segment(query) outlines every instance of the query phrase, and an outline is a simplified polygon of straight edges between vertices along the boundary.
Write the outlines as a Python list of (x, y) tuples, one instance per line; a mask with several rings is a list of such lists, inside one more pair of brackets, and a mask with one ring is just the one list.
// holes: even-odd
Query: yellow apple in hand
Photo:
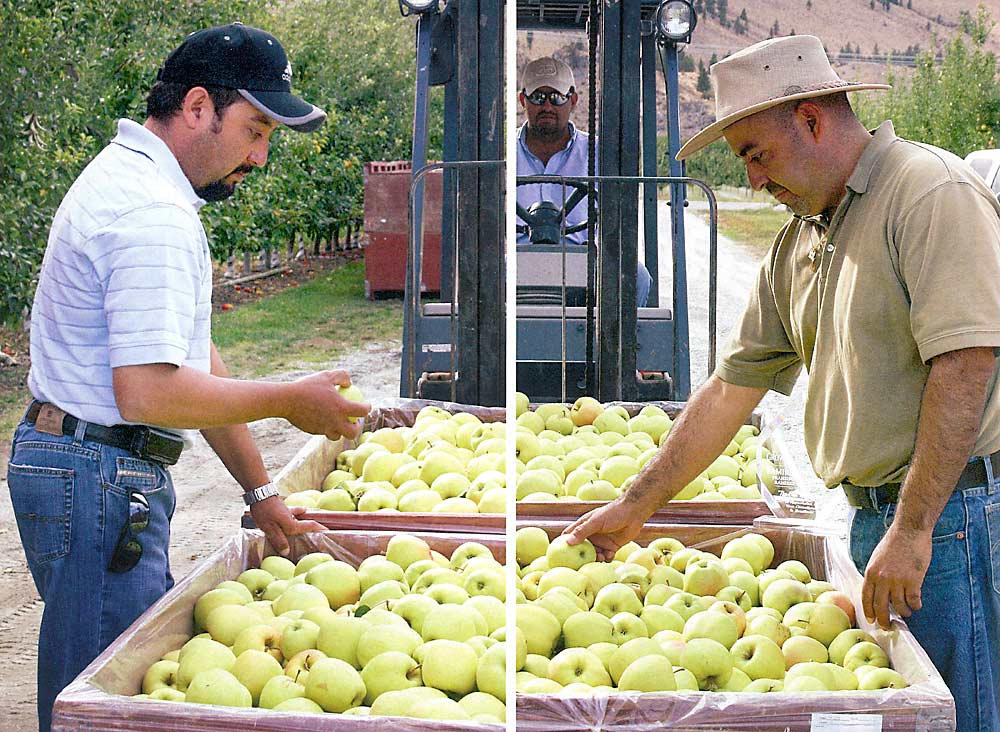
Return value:
[[(352, 384), (346, 387), (337, 386), (336, 389), (339, 395), (348, 401), (360, 403), (364, 401), (364, 396), (358, 387)], [(352, 423), (356, 423), (358, 418), (349, 416), (348, 421)]]

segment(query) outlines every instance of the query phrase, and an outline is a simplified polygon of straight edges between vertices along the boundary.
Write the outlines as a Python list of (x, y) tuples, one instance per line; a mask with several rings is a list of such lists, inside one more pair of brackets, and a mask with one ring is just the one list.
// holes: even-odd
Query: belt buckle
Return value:
[(39, 411), (34, 423), (35, 429), (40, 432), (56, 436), (64, 436), (63, 423), (66, 413), (51, 403), (44, 403), (40, 405)]

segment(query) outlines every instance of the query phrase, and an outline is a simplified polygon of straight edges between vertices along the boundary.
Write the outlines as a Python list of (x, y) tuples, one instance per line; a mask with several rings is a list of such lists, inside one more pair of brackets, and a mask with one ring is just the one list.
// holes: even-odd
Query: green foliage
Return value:
[[(395, 4), (357, 0), (309, 0), (268, 4), (246, 0), (176, 0), (168, 4), (138, 0), (16, 0), (0, 4), (0, 27), (6, 35), (4, 52), (0, 54), (0, 85), (5, 91), (0, 111), (0, 322), (16, 321), (30, 302), (50, 222), (63, 195), (88, 161), (113, 138), (117, 118), (144, 119), (146, 95), (164, 58), (189, 31), (239, 20), (265, 28), (281, 39), (293, 63), (293, 90), (329, 112), (328, 123), (314, 135), (301, 135), (282, 128), (273, 136), (268, 167), (251, 174), (233, 199), (204, 207), (202, 214), (215, 254), (279, 246), (297, 236), (326, 236), (334, 227), (359, 224), (363, 199), (363, 163), (369, 160), (409, 158), (413, 88), (413, 24), (400, 18)], [(440, 147), (440, 125), (431, 139), (432, 152)], [(432, 98), (439, 111), (439, 95)]]
[(362, 331), (370, 341), (398, 339), (402, 328), (402, 301), (398, 299), (370, 301), (364, 297), (364, 267), (362, 262), (355, 262), (336, 270), (326, 273), (309, 282), (227, 312), (213, 314), (213, 339), (226, 362), (234, 365), (235, 375), (241, 378), (253, 378), (293, 369), (322, 367), (341, 354), (357, 347), (357, 334)]
[[(694, 156), (686, 160), (686, 175), (703, 181), (713, 188), (723, 186), (746, 187), (748, 183), (742, 162), (737, 158), (724, 140), (720, 140), (711, 144)], [(657, 138), (658, 176), (669, 176), (668, 137), (664, 135)]]
[(893, 87), (891, 91), (872, 94), (858, 100), (855, 106), (861, 118), (870, 128), (885, 119), (892, 119), (896, 131), (900, 136), (938, 146), (963, 156), (972, 150), (995, 147), (1000, 120), (1000, 91), (996, 79), (997, 66), (994, 54), (986, 49), (985, 41), (994, 24), (985, 8), (981, 5), (976, 17), (966, 32), (968, 40), (961, 32), (948, 42), (942, 57), (936, 59), (931, 52), (918, 52), (915, 58), (916, 68), (911, 76), (903, 77), (890, 71), (888, 81)]
[(698, 76), (696, 86), (696, 90), (702, 94), (702, 96), (709, 96), (711, 91), (711, 82), (708, 70), (701, 61), (699, 61)]

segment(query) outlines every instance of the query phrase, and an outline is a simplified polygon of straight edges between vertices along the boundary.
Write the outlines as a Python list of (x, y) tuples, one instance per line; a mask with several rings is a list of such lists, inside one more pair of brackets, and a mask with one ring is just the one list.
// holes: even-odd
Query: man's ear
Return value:
[(197, 86), (191, 88), (186, 94), (182, 102), (181, 113), (186, 125), (192, 129), (205, 125), (211, 125), (215, 115), (215, 108), (210, 95), (204, 87)]
[(798, 105), (796, 109), (796, 114), (799, 119), (805, 126), (814, 140), (818, 141), (819, 137), (823, 131), (823, 118), (821, 108), (816, 104), (806, 99)]
[(524, 92), (520, 91), (518, 94), (518, 101), (522, 108), (526, 108), (526, 97)]

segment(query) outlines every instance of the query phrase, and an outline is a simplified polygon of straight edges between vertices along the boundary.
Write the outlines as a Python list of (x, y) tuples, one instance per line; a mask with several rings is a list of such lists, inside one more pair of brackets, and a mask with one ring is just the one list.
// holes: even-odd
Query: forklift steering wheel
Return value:
[[(562, 224), (569, 215), (589, 194), (589, 184), (575, 181), (564, 181), (563, 184), (574, 189), (561, 208), (551, 201), (538, 201), (526, 209), (518, 203), (516, 209), (518, 217), (526, 223), (516, 225), (516, 232), (527, 233), (531, 244), (560, 244), (562, 236), (585, 230), (588, 225), (586, 221), (563, 229)], [(532, 184), (520, 182), (516, 185), (527, 185)]]

